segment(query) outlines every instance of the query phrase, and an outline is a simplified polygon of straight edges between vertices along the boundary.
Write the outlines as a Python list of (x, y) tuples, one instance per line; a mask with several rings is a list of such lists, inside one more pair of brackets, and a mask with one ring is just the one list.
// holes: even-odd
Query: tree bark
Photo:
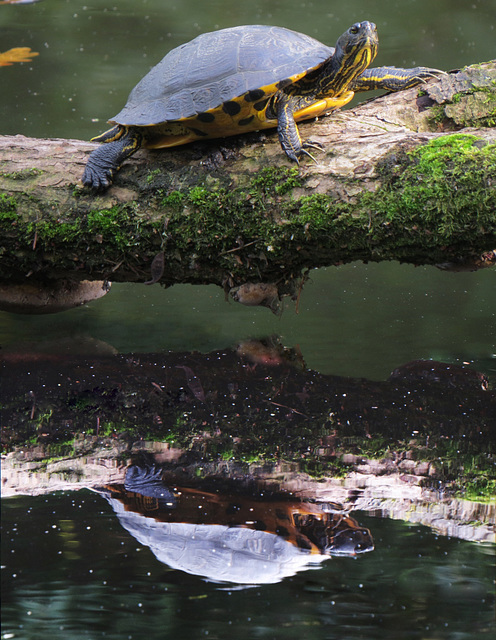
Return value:
[[(475, 268), (495, 264), (496, 233), (496, 62), (466, 68), (408, 91), (387, 95), (325, 118), (299, 126), (303, 137), (321, 143), (325, 151), (316, 153), (316, 162), (305, 160), (296, 168), (283, 155), (275, 132), (251, 134), (160, 151), (140, 151), (119, 171), (114, 186), (104, 193), (93, 193), (79, 183), (87, 158), (96, 145), (76, 140), (32, 139), (21, 136), (0, 136), (0, 284), (47, 286), (91, 280), (162, 283), (213, 283), (235, 291), (240, 301), (272, 305), (271, 298), (295, 291), (295, 281), (309, 269), (353, 261), (397, 260), (417, 264), (438, 264), (446, 268)], [(249, 283), (264, 283), (271, 288), (268, 297), (258, 290), (252, 297), (236, 287)]]

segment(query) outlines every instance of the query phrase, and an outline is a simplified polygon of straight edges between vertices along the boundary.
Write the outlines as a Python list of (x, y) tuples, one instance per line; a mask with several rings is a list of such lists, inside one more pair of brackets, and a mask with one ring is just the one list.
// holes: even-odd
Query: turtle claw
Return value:
[(441, 76), (445, 76), (450, 75), (444, 71), (435, 69), (427, 69), (418, 75), (416, 79), (421, 83), (425, 83), (434, 78), (438, 78)]
[(312, 148), (317, 150), (324, 151), (325, 150), (325, 146), (321, 143), (316, 141), (310, 140), (308, 140), (304, 142), (302, 146), (305, 148)]
[(309, 152), (304, 148), (302, 147), (300, 154), (301, 155), (305, 155), (311, 159), (315, 164), (319, 164), (318, 163), (315, 157)]
[(82, 178), (82, 184), (96, 191), (101, 191), (106, 189), (112, 184), (115, 172), (119, 168), (109, 162), (104, 155), (110, 145), (104, 145), (93, 152), (90, 156), (86, 165)]
[(307, 150), (308, 148), (313, 149), (320, 151), (324, 151), (325, 147), (321, 143), (310, 140), (306, 140), (302, 145), (300, 153), (301, 155), (305, 155), (313, 160), (318, 165), (318, 162), (314, 156)]
[(297, 164), (299, 164), (299, 160), (298, 155), (300, 155), (302, 151), (298, 151), (290, 145), (286, 143), (286, 141), (282, 139), (281, 142), (281, 146), (286, 155), (289, 159), (293, 161)]

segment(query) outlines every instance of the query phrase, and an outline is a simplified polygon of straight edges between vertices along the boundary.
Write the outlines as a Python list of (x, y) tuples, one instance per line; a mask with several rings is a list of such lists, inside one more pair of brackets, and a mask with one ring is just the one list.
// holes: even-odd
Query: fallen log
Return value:
[(92, 280), (171, 284), (180, 283), (213, 283), (236, 292), (241, 302), (273, 304), (258, 293), (252, 299), (237, 288), (247, 283), (266, 283), (273, 287), (270, 296), (295, 292), (295, 281), (309, 269), (355, 261), (397, 260), (417, 264), (437, 264), (452, 270), (494, 265), (496, 241), (496, 88), (496, 62), (473, 66), (427, 83), (423, 87), (385, 96), (301, 126), (302, 135), (325, 146), (316, 163), (304, 160), (298, 168), (290, 164), (281, 151), (276, 133), (257, 133), (211, 142), (203, 142), (165, 151), (140, 151), (124, 165), (111, 189), (99, 194), (82, 187), (80, 180), (87, 157), (96, 145), (76, 140), (42, 140), (16, 136), (0, 136), (0, 284), (46, 286)]

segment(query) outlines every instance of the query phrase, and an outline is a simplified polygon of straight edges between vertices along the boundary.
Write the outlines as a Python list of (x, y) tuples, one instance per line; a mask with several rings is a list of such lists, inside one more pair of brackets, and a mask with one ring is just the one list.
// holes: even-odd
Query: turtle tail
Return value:
[(143, 138), (142, 134), (135, 129), (121, 127), (121, 136), (116, 136), (110, 141), (104, 144), (91, 153), (85, 168), (82, 179), (83, 184), (97, 190), (103, 190), (107, 188), (112, 184), (114, 176), (124, 161), (132, 155), (142, 146)]

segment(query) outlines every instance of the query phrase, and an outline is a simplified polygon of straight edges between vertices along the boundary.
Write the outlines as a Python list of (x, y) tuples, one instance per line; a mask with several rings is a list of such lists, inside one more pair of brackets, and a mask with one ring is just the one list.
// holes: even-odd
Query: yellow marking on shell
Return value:
[[(151, 149), (167, 148), (182, 145), (196, 140), (221, 138), (237, 135), (241, 133), (261, 130), (271, 128), (276, 128), (278, 123), (276, 118), (269, 119), (266, 113), (270, 98), (280, 90), (276, 83), (260, 87), (264, 94), (254, 102), (244, 100), (244, 94), (234, 100), (241, 108), (239, 112), (233, 116), (223, 111), (222, 105), (205, 112), (215, 117), (211, 122), (202, 122), (195, 116), (142, 128), (145, 138), (142, 146)], [(354, 95), (352, 91), (348, 91), (336, 97), (321, 99), (301, 109), (295, 113), (295, 119), (299, 121), (316, 117), (347, 104)], [(308, 74), (308, 70), (290, 77), (293, 83)], [(262, 110), (257, 111), (253, 106), (267, 99), (267, 103)], [(246, 125), (241, 122), (254, 116)], [(150, 130), (148, 137), (146, 129)]]

